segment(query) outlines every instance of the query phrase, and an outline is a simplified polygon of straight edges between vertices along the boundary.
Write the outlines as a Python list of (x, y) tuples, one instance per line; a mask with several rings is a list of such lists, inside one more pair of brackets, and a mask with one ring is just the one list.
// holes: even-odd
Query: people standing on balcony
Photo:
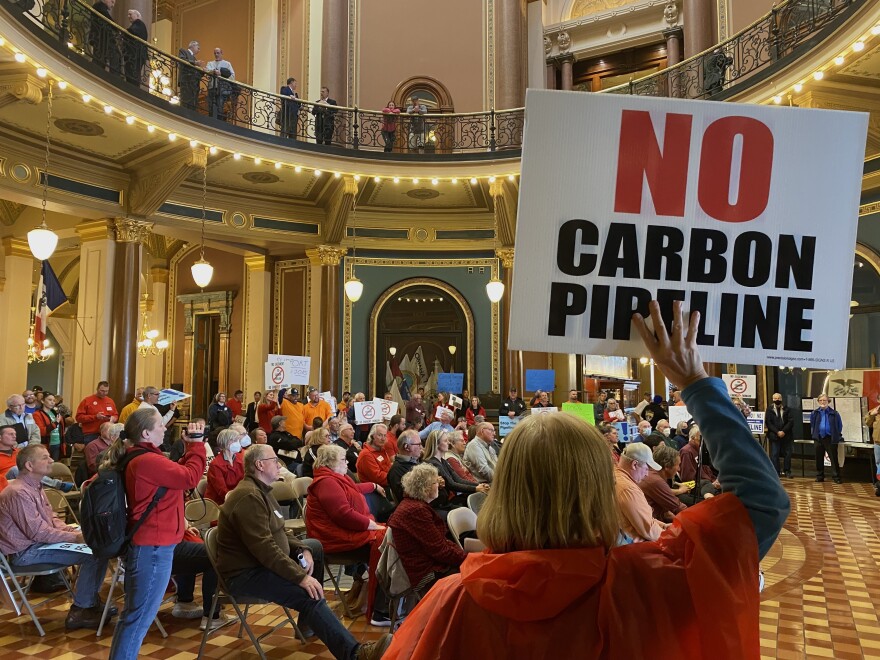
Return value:
[(101, 67), (108, 67), (111, 72), (117, 73), (121, 72), (120, 61), (120, 55), (111, 11), (115, 4), (116, 0), (99, 0), (91, 7), (98, 15), (92, 15), (88, 36), (88, 41), (91, 48), (94, 61)]
[(410, 121), (409, 149), (421, 153), (425, 144), (425, 121), (423, 117), (427, 112), (426, 106), (422, 103), (417, 95), (413, 95), (406, 110), (407, 114), (413, 115)]
[(186, 48), (180, 48), (178, 56), (192, 66), (179, 65), (178, 77), (180, 100), (182, 106), (189, 109), (195, 109), (198, 103), (199, 91), (199, 83), (202, 75), (199, 69), (204, 63), (196, 58), (200, 50), (200, 45), (198, 41), (192, 40)]
[(328, 87), (321, 87), (321, 97), (315, 103), (311, 113), (315, 116), (315, 135), (317, 144), (331, 145), (335, 126), (335, 116), (337, 111), (329, 106), (338, 106), (337, 101), (329, 97), (330, 91)]
[(382, 136), (384, 141), (384, 152), (391, 152), (393, 149), (400, 110), (393, 100), (389, 100), (382, 112), (383, 112)]
[(141, 85), (143, 68), (147, 60), (148, 53), (147, 46), (144, 42), (148, 41), (148, 31), (139, 11), (130, 8), (127, 13), (130, 24), (127, 32), (137, 39), (125, 36), (123, 42), (123, 51), (126, 81), (137, 86)]
[(234, 70), (230, 62), (224, 59), (222, 49), (214, 48), (214, 60), (207, 63), (206, 70), (209, 75), (208, 81), (209, 114), (213, 117), (226, 120), (225, 106), (227, 101), (233, 94), (233, 82), (235, 78)]
[(280, 89), (280, 94), (286, 97), (282, 102), (281, 115), (281, 136), (296, 140), (298, 132), (298, 120), (301, 107), (301, 104), (297, 90), (297, 82), (295, 78), (291, 77), (286, 80), (286, 85)]

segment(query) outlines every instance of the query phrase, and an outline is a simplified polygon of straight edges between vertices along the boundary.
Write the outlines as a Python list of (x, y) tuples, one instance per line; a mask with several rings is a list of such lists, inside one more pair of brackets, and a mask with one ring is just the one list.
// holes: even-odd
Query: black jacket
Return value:
[(765, 414), (765, 433), (771, 439), (778, 439), (777, 432), (783, 430), (786, 438), (790, 438), (793, 430), (793, 419), (789, 408), (784, 406), (781, 409), (781, 414), (778, 414), (775, 406), (771, 404)]
[(508, 416), (509, 412), (514, 411), (515, 416), (519, 416), (525, 411), (526, 407), (523, 399), (518, 397), (518, 398), (512, 402), (510, 398), (506, 398), (501, 404), (499, 411), (499, 416), (501, 417)]

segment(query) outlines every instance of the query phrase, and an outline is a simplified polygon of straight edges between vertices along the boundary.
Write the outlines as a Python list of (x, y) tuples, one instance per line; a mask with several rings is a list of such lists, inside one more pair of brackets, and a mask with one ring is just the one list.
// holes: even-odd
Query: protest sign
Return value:
[(504, 437), (509, 434), (522, 418), (518, 416), (512, 418), (505, 416), (499, 417), (499, 437)]
[(560, 410), (556, 407), (535, 407), (531, 409), (531, 414), (534, 415), (556, 413)]
[(562, 412), (572, 414), (583, 419), (593, 427), (595, 424), (595, 409), (593, 404), (576, 403), (568, 402), (564, 402), (562, 405)]
[(668, 410), (669, 423), (673, 430), (675, 430), (680, 422), (690, 422), (692, 418), (686, 407), (682, 406), (670, 406)]
[(338, 411), (338, 406), (337, 401), (330, 391), (319, 393), (320, 400), (327, 402), (334, 414)]
[[(286, 385), (304, 384), (309, 382), (311, 359), (309, 356), (296, 356), (277, 354), (269, 354), (267, 357), (266, 378), (267, 388), (273, 388), (277, 386)], [(268, 367), (269, 364), (282, 368), (279, 371), (270, 371)], [(283, 380), (277, 381), (277, 377), (283, 377)]]
[[(835, 368), (845, 366), (848, 321), (850, 288), (868, 115), (859, 113), (618, 95), (572, 94), (529, 89), (518, 214), (508, 349), (639, 357), (645, 350), (630, 321), (634, 311), (647, 316), (649, 300), (656, 299), (669, 323), (673, 301), (682, 300), (684, 309), (701, 312), (697, 343), (705, 361)], [(572, 117), (590, 117), (572, 131)]]
[(527, 369), (525, 375), (525, 390), (533, 392), (539, 390), (551, 392), (555, 389), (555, 370), (545, 370)]
[(397, 413), (398, 407), (398, 402), (390, 401), (384, 399), (374, 398), (373, 403), (377, 409), (380, 417), (377, 421), (388, 420)]
[(355, 415), (356, 424), (370, 424), (377, 423), (382, 421), (382, 415), (381, 413), (382, 407), (381, 403), (390, 403), (383, 400), (375, 400), (367, 402), (358, 402), (354, 403)]
[(437, 392), (446, 392), (461, 395), (463, 388), (463, 384), (464, 374), (460, 373), (441, 373), (437, 375)]
[(160, 391), (159, 396), (158, 404), (167, 405), (173, 402), (180, 401), (189, 397), (192, 395), (173, 389), (168, 388)]
[(449, 398), (449, 404), (453, 409), (462, 410), (463, 406), (463, 399), (455, 394), (450, 393)]
[(723, 374), (722, 379), (727, 387), (728, 395), (751, 399), (756, 397), (757, 387), (756, 380), (756, 376), (752, 375), (728, 374)]
[(765, 433), (765, 412), (752, 412), (748, 418), (746, 418), (747, 423), (752, 434), (761, 434)]

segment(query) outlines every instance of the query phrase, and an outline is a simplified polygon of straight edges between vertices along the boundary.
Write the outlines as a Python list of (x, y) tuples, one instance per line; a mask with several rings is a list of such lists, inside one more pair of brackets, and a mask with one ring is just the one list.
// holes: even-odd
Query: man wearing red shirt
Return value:
[(233, 420), (234, 422), (236, 417), (242, 416), (243, 402), (243, 391), (239, 389), (234, 392), (233, 398), (232, 398), (227, 401), (227, 406), (231, 411)]
[(115, 423), (119, 416), (115, 403), (109, 396), (109, 383), (105, 381), (100, 381), (97, 387), (96, 393), (85, 398), (79, 405), (76, 412), (76, 421), (80, 424), (83, 434), (84, 443), (87, 444), (99, 436), (101, 424), (105, 422)]
[[(390, 448), (394, 449), (396, 454), (397, 438), (406, 428), (406, 420), (399, 414), (391, 417), (388, 428), (387, 435), (387, 441), (386, 445), (390, 445)], [(393, 461), (393, 455), (391, 459)]]
[(358, 457), (356, 466), (359, 482), (364, 483), (373, 482), (387, 488), (387, 475), (396, 454), (396, 449), (387, 445), (387, 427), (383, 424), (375, 424), (371, 429), (367, 441)]

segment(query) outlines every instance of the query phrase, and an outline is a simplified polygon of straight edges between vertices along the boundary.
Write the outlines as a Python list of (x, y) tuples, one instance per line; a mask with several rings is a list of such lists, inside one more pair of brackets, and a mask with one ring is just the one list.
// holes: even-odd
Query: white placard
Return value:
[(649, 300), (657, 299), (670, 322), (672, 301), (682, 298), (685, 310), (702, 311), (698, 343), (705, 361), (824, 368), (844, 367), (850, 300), (838, 292), (850, 291), (853, 259), (868, 115), (860, 113), (670, 99), (528, 90), (508, 349), (638, 357), (646, 352), (630, 321), (633, 311), (646, 313)]
[(40, 550), (62, 550), (74, 552), (91, 555), (93, 554), (92, 550), (87, 544), (60, 542), (62, 543), (57, 543), (41, 546)]
[(338, 409), (337, 400), (330, 391), (319, 393), (320, 400), (326, 401), (335, 415)]
[(752, 399), (756, 397), (757, 386), (756, 375), (723, 374), (721, 377), (727, 388), (729, 395)]
[(669, 406), (668, 411), (669, 423), (673, 430), (677, 429), (679, 423), (684, 422), (688, 422), (692, 419), (690, 414), (685, 406), (674, 406)]
[(268, 354), (265, 366), (265, 382), (268, 389), (290, 385), (309, 383), (311, 360), (310, 356), (295, 356), (276, 354)]
[(547, 414), (559, 412), (557, 407), (535, 407), (531, 409), (530, 414), (532, 415)]
[(165, 405), (191, 397), (191, 395), (174, 389), (167, 388), (160, 391), (159, 396), (158, 404)]
[(378, 401), (385, 403), (390, 403), (383, 400), (375, 400), (371, 401), (354, 403), (356, 424), (372, 424), (382, 421), (382, 406)]
[(463, 399), (455, 394), (451, 393), (449, 395), (449, 404), (454, 409), (462, 410), (463, 406)]
[(384, 399), (374, 398), (372, 403), (375, 405), (379, 412), (380, 419), (376, 421), (384, 420), (388, 420), (397, 413), (398, 407), (398, 402), (390, 401)]
[(761, 434), (765, 433), (765, 412), (754, 412), (754, 410), (746, 420), (752, 434)]

